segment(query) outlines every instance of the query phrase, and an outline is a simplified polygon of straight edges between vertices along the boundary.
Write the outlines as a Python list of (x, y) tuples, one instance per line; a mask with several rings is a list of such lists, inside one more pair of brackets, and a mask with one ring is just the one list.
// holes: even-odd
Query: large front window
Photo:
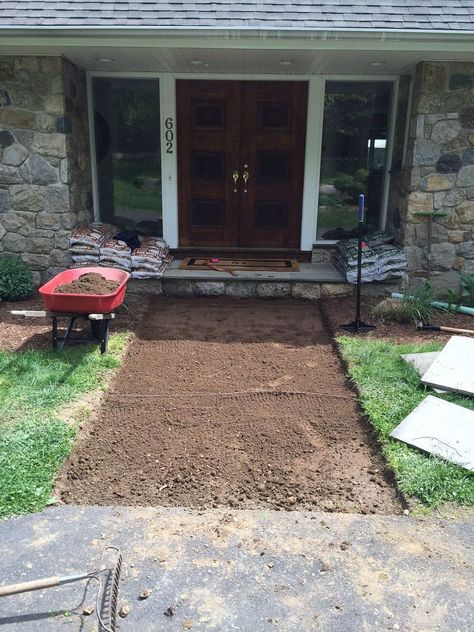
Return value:
[(104, 78), (93, 78), (93, 95), (97, 177), (100, 219), (122, 227), (137, 230), (142, 234), (162, 235), (162, 190), (160, 144), (159, 81), (155, 80)]
[(360, 194), (365, 194), (367, 210), (366, 221), (368, 230), (379, 229), (383, 200), (383, 186), (387, 148), (388, 123), (392, 84), (385, 81), (327, 81), (326, 85), (321, 160), (317, 239), (338, 239), (351, 236), (357, 224), (357, 201)]

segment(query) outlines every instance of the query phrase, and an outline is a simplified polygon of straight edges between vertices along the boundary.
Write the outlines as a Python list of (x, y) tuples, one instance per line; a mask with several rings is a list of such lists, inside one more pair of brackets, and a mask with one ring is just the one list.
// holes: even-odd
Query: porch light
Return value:
[(191, 59), (189, 63), (196, 66), (201, 65), (204, 63), (203, 60), (199, 59), (193, 59), (192, 61)]
[(290, 59), (283, 59), (278, 63), (283, 66), (290, 66), (295, 64), (294, 60)]
[(377, 67), (386, 65), (386, 62), (381, 60), (377, 60), (369, 62), (369, 66), (370, 65), (374, 67)]
[(96, 58), (96, 61), (100, 63), (110, 63), (114, 61), (114, 59), (110, 57), (100, 57)]

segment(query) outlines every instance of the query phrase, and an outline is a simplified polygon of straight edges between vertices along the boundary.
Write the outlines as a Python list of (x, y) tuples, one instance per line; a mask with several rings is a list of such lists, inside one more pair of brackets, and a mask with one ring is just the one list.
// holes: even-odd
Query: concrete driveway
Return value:
[[(293, 632), (382, 630), (468, 632), (473, 630), (473, 522), (465, 521), (418, 520), (410, 517), (265, 511), (195, 511), (184, 509), (60, 506), (37, 514), (9, 519), (0, 523), (0, 584), (5, 584), (57, 574), (70, 574), (94, 568), (102, 548), (111, 543), (121, 547), (124, 559), (118, 606), (130, 605), (130, 615), (117, 621), (117, 629), (124, 632), (197, 631)], [(83, 616), (84, 606), (93, 605), (95, 585), (86, 582), (3, 598), (0, 602), (0, 628), (6, 632), (99, 631), (95, 614)], [(138, 596), (144, 588), (153, 591), (148, 599), (140, 601)]]

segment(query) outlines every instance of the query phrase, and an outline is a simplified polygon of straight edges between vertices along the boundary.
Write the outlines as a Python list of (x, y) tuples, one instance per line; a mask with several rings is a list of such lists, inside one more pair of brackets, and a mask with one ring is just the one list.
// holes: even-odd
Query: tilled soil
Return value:
[(292, 301), (250, 301), (154, 298), (138, 336), (132, 343), (119, 375), (107, 395), (98, 417), (84, 435), (62, 473), (59, 490), (64, 501), (90, 504), (171, 505), (198, 507), (222, 506), (294, 509), (300, 508), (369, 513), (400, 511), (400, 506), (391, 483), (384, 477), (384, 467), (358, 409), (355, 393), (349, 388), (317, 304)]
[(84, 274), (70, 282), (56, 286), (53, 293), (88, 295), (105, 295), (113, 293), (121, 284), (116, 281), (108, 279), (99, 273), (94, 272), (84, 273)]
[[(411, 343), (418, 344), (435, 341), (445, 344), (455, 334), (447, 332), (435, 331), (421, 331), (417, 330), (415, 323), (382, 322), (370, 316), (371, 307), (379, 302), (382, 298), (368, 297), (362, 297), (361, 317), (363, 321), (376, 326), (376, 329), (357, 335), (370, 339), (385, 340), (401, 344)], [(322, 301), (322, 310), (328, 325), (334, 336), (349, 335), (347, 331), (340, 328), (342, 324), (353, 322), (355, 315), (355, 300), (351, 297), (341, 297)], [(473, 316), (439, 310), (434, 310), (432, 323), (437, 325), (470, 330), (474, 329)]]

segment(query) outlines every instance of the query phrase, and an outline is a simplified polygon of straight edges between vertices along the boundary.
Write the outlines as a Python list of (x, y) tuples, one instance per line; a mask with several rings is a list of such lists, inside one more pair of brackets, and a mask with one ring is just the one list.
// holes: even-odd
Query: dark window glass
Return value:
[(321, 162), (317, 238), (336, 239), (349, 235), (357, 227), (357, 213), (358, 197), (362, 192), (366, 197), (366, 230), (378, 229), (381, 211), (384, 171), (387, 147), (388, 121), (392, 84), (388, 82), (372, 81), (363, 82), (329, 81), (326, 85)]
[(160, 138), (159, 84), (157, 80), (140, 80), (105, 78), (94, 78), (93, 86), (96, 156), (101, 220), (126, 228), (135, 229), (144, 234), (162, 235), (162, 194)]

